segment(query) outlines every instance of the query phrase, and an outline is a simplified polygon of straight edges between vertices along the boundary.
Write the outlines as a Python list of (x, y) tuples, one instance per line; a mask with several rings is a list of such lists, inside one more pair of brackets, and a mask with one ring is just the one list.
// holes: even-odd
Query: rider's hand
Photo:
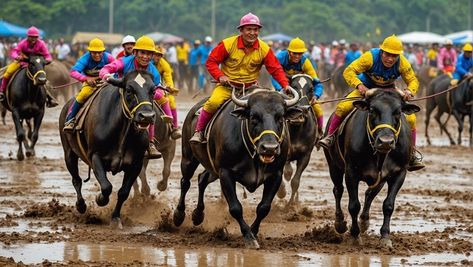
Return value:
[(465, 78), (469, 78), (473, 77), (473, 73), (469, 72), (466, 73), (464, 78), (467, 79)]
[(108, 82), (108, 78), (112, 77), (112, 74), (105, 74), (102, 79), (103, 82)]
[(169, 87), (168, 89), (169, 93), (173, 95), (177, 95), (178, 94), (180, 90), (177, 88), (173, 87)]
[(27, 56), (22, 53), (18, 55), (16, 59), (17, 61), (21, 61), (27, 58)]
[(292, 89), (294, 89), (289, 85), (287, 85), (287, 86), (283, 88), (284, 92), (287, 94), (288, 94), (292, 93)]
[(227, 76), (223, 75), (224, 76), (219, 77), (219, 83), (223, 85), (228, 85), (230, 80), (229, 79)]
[(86, 79), (86, 83), (90, 86), (95, 86), (96, 84), (96, 77), (89, 77)]
[(408, 89), (404, 89), (404, 97), (403, 95), (404, 101), (408, 101), (412, 99), (413, 97), (414, 99), (414, 96), (412, 92)]
[(366, 92), (368, 89), (364, 84), (361, 84), (357, 86), (357, 88), (363, 96), (364, 96)]
[(319, 97), (315, 96), (311, 99), (310, 104), (311, 106), (317, 103), (319, 99)]

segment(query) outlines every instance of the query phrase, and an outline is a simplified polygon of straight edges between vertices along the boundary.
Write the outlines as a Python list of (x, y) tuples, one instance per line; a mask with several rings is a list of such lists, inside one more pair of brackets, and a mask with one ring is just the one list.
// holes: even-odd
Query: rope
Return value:
[(70, 86), (71, 85), (78, 83), (80, 83), (80, 81), (75, 81), (73, 82), (72, 82), (65, 84), (57, 86), (53, 86), (50, 88), (54, 89), (57, 89)]

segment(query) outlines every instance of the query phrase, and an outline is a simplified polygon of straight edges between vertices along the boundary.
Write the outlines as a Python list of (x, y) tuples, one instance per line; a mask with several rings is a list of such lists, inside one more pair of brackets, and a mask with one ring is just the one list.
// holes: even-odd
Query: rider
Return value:
[(75, 126), (75, 116), (86, 101), (93, 93), (96, 89), (99, 78), (99, 71), (107, 64), (115, 60), (111, 54), (105, 51), (105, 47), (103, 41), (97, 38), (93, 38), (89, 43), (88, 50), (76, 63), (71, 69), (70, 74), (71, 77), (83, 83), (83, 85), (76, 97), (74, 102), (70, 108), (66, 118), (65, 125), (63, 129), (65, 131), (72, 131)]
[[(7, 68), (4, 74), (0, 88), (0, 103), (4, 100), (5, 96), (4, 92), (9, 81), (13, 74), (21, 67), (25, 67), (27, 64), (25, 61), (30, 54), (42, 55), (45, 59), (48, 65), (52, 60), (52, 58), (44, 41), (39, 39), (39, 31), (36, 27), (32, 26), (27, 30), (27, 38), (19, 42), (17, 46), (13, 49), (11, 53), (11, 57), (13, 61)], [(53, 107), (58, 105), (57, 101), (51, 96), (50, 92), (46, 88), (47, 102), (47, 107)]]
[(172, 75), (173, 71), (170, 64), (163, 58), (164, 52), (165, 54), (164, 48), (160, 47), (161, 46), (156, 46), (156, 52), (154, 56), (154, 64), (161, 76), (165, 86), (168, 88), (169, 92), (166, 96), (162, 98), (160, 102), (157, 104), (161, 104), (169, 100), (169, 105), (171, 110), (172, 116), (172, 126), (171, 139), (177, 139), (181, 137), (181, 133), (178, 126), (178, 120), (177, 115), (176, 104), (174, 94), (176, 94), (180, 91), (176, 87), (175, 89)]
[[(312, 99), (309, 99), (313, 110), (316, 115), (319, 133), (323, 133), (323, 112), (321, 106), (317, 101), (323, 93), (323, 87), (312, 64), (310, 59), (304, 54), (307, 50), (304, 41), (297, 37), (291, 40), (287, 49), (279, 52), (276, 56), (284, 70), (288, 75), (292, 75), (300, 73), (304, 73), (312, 77), (314, 88), (314, 95)], [(272, 83), (276, 90), (280, 91), (282, 88), (280, 84), (272, 77)]]
[(439, 51), (437, 58), (437, 65), (438, 69), (442, 70), (443, 72), (451, 77), (455, 67), (457, 59), (457, 54), (455, 48), (454, 49), (452, 40), (448, 39), (447, 39), (444, 46)]
[(118, 59), (125, 56), (129, 56), (133, 54), (133, 48), (136, 42), (134, 36), (128, 35), (122, 39), (122, 43), (121, 44), (123, 48), (123, 50), (119, 53), (117, 54), (116, 58)]
[(206, 143), (203, 131), (213, 115), (223, 103), (231, 97), (231, 90), (227, 87), (230, 85), (239, 88), (256, 85), (260, 70), (263, 64), (271, 75), (276, 79), (286, 92), (290, 90), (290, 86), (283, 70), (277, 59), (268, 45), (257, 37), (262, 26), (258, 17), (252, 13), (248, 13), (241, 18), (239, 27), (240, 35), (230, 37), (223, 40), (212, 50), (206, 63), (207, 68), (212, 77), (219, 82), (216, 86), (208, 100), (204, 104), (197, 121), (195, 132), (190, 141), (192, 143)]
[[(154, 40), (147, 36), (142, 36), (138, 38), (134, 47), (132, 56), (124, 57), (118, 59), (111, 63), (106, 65), (100, 70), (99, 77), (106, 81), (110, 77), (116, 72), (121, 77), (134, 70), (147, 70), (153, 77), (153, 81), (157, 88), (161, 84), (161, 78), (159, 72), (152, 63), (153, 57), (156, 51)], [(153, 140), (154, 136), (151, 135), (155, 132), (150, 129), (149, 141), (149, 148), (146, 156), (149, 158), (160, 158), (161, 155), (155, 146)], [(167, 115), (162, 117), (165, 122), (172, 122), (172, 115), (170, 109), (169, 104), (166, 100), (165, 103), (161, 104), (163, 110)], [(164, 92), (158, 88), (155, 90), (154, 99), (161, 103), (164, 96)], [(154, 124), (149, 127), (154, 129)]]
[(455, 69), (455, 71), (453, 74), (453, 78), (450, 83), (453, 86), (457, 85), (459, 81), (465, 78), (468, 78), (473, 77), (473, 74), (469, 71), (473, 66), (473, 57), (472, 59), (473, 46), (469, 43), (468, 43), (463, 46), (463, 53), (459, 55), (457, 61)]
[[(405, 97), (408, 100), (412, 98), (418, 89), (419, 83), (411, 66), (407, 60), (402, 54), (403, 50), (403, 46), (401, 41), (397, 36), (393, 35), (386, 38), (379, 48), (374, 48), (369, 51), (365, 52), (362, 56), (347, 67), (343, 74), (346, 81), (351, 87), (356, 89), (347, 95), (347, 99), (363, 96), (368, 89), (377, 87), (382, 88), (394, 88), (394, 82), (400, 75), (407, 85), (407, 89), (404, 89)], [(343, 120), (350, 112), (353, 108), (353, 100), (345, 100), (338, 103), (332, 119), (328, 128), (327, 136), (320, 140), (318, 144), (327, 149), (333, 144), (335, 132)], [(417, 170), (425, 167), (420, 158), (415, 156), (416, 132), (416, 114), (406, 115), (406, 120), (410, 125), (412, 137), (412, 143), (414, 147), (413, 152), (410, 158), (408, 169), (410, 171)]]

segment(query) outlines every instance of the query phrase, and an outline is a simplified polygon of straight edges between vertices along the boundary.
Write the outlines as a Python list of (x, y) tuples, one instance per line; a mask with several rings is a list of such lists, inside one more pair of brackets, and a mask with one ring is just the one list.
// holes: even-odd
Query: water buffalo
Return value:
[[(224, 106), (213, 122), (206, 144), (190, 144), (189, 140), (192, 136), (197, 118), (194, 113), (202, 106), (203, 100), (195, 105), (189, 112), (184, 122), (183, 127), (181, 171), (181, 192), (179, 202), (174, 212), (173, 222), (177, 227), (183, 223), (185, 216), (185, 197), (190, 185), (190, 180), (199, 164), (204, 165), (205, 171), (199, 175), (199, 191), (198, 204), (192, 215), (194, 225), (200, 225), (204, 218), (204, 192), (208, 184), (219, 178), (222, 190), (228, 204), (230, 213), (238, 222), (247, 247), (260, 248), (256, 238), (261, 221), (267, 216), (270, 210), (272, 201), (281, 183), (283, 170), (289, 150), (290, 142), (286, 122), (288, 118), (301, 115), (302, 111), (296, 107), (290, 107), (297, 103), (299, 96), (293, 88), (294, 99), (287, 99), (278, 92), (261, 89), (257, 89), (252, 93), (242, 98), (237, 98), (233, 89), (231, 102)], [(264, 185), (263, 196), (256, 209), (257, 216), (250, 228), (243, 218), (242, 206), (237, 197), (236, 190), (236, 182), (241, 183), (249, 192), (254, 192), (260, 185)]]
[[(352, 219), (350, 233), (355, 242), (361, 243), (360, 232), (365, 232), (369, 226), (369, 211), (372, 201), (386, 183), (388, 184), (387, 196), (383, 203), (383, 210), (384, 220), (380, 231), (381, 235), (381, 245), (389, 247), (393, 247), (389, 236), (390, 232), (390, 221), (394, 208), (395, 198), (403, 183), (406, 175), (406, 170), (412, 150), (411, 130), (403, 114), (411, 114), (420, 110), (418, 106), (404, 102), (401, 95), (397, 91), (391, 90), (374, 89), (367, 92), (367, 99), (354, 101), (353, 105), (357, 108), (346, 123), (345, 127), (336, 133), (335, 144), (328, 150), (324, 150), (328, 164), (331, 178), (334, 185), (333, 192), (336, 201), (335, 226), (338, 233), (343, 233), (348, 230), (341, 206), (341, 200), (344, 189), (343, 183), (344, 179), (349, 196), (348, 209)], [(358, 216), (360, 209), (360, 203), (358, 197), (359, 181), (365, 181), (369, 186), (365, 194), (365, 200), (359, 223)]]
[[(154, 123), (155, 131), (155, 140), (158, 150), (162, 154), (163, 162), (162, 179), (157, 183), (157, 187), (159, 191), (165, 191), (167, 187), (168, 183), (168, 179), (171, 173), (171, 164), (174, 157), (175, 156), (176, 140), (171, 138), (172, 128), (171, 124), (163, 121), (162, 115), (166, 115), (161, 109), (156, 106), (154, 108), (156, 115), (156, 119)], [(150, 188), (147, 181), (146, 171), (149, 161), (146, 157), (143, 162), (143, 167), (140, 173), (139, 177), (141, 181), (141, 193), (145, 195), (150, 195)], [(140, 192), (137, 182), (133, 184), (135, 196)]]
[[(293, 204), (296, 194), (298, 197), (298, 190), (302, 173), (308, 165), (315, 141), (319, 135), (316, 118), (309, 102), (314, 95), (312, 77), (305, 74), (297, 74), (290, 77), (291, 85), (300, 95), (300, 98), (297, 106), (301, 107), (304, 112), (303, 121), (298, 123), (289, 123), (289, 128), (291, 144), (288, 160), (284, 169), (284, 176), (287, 181), (291, 180), (291, 196), (288, 205)], [(285, 194), (285, 184), (281, 182), (281, 186), (278, 192), (278, 197), (284, 198)], [(297, 161), (297, 169), (292, 177), (293, 171), (290, 162)]]
[[(436, 107), (437, 111), (435, 118), (439, 125), (441, 130), (445, 132), (449, 138), (450, 144), (454, 145), (455, 143), (450, 133), (445, 125), (451, 113), (453, 114), (458, 123), (458, 136), (457, 143), (461, 145), (461, 134), (464, 127), (464, 118), (468, 115), (470, 120), (469, 143), (470, 147), (473, 146), (472, 131), (473, 133), (473, 79), (465, 79), (452, 91), (427, 99), (425, 121), (426, 130), (425, 131), (425, 136), (429, 145), (432, 144), (428, 133), (431, 114)], [(428, 95), (439, 93), (448, 89), (450, 85), (450, 77), (446, 75), (441, 75), (433, 80), (428, 89)], [(441, 117), (444, 113), (448, 113), (448, 117), (444, 123), (441, 122)]]
[(343, 73), (347, 66), (343, 65), (336, 68), (335, 68), (332, 74), (332, 81), (333, 89), (332, 87), (333, 92), (330, 92), (331, 96), (335, 98), (346, 96), (350, 91), (350, 88), (345, 79), (343, 76)]
[(141, 170), (145, 152), (149, 145), (148, 134), (148, 126), (155, 121), (155, 114), (151, 103), (154, 90), (154, 85), (152, 77), (147, 71), (134, 71), (128, 73), (122, 80), (109, 79), (110, 84), (100, 90), (89, 110), (81, 129), (73, 132), (63, 132), (63, 128), (68, 109), (73, 100), (68, 101), (61, 111), (59, 122), (59, 130), (64, 152), (65, 163), (72, 177), (72, 182), (77, 194), (76, 208), (80, 213), (84, 213), (87, 207), (81, 193), (82, 181), (78, 171), (78, 162), (79, 158), (91, 167), (100, 185), (101, 191), (96, 198), (96, 202), (100, 207), (108, 204), (110, 195), (112, 191), (112, 186), (105, 173), (111, 171), (113, 175), (123, 170), (124, 174), (122, 186), (119, 190), (116, 206), (112, 214), (112, 226), (122, 228), (120, 217), (120, 211), (123, 203), (128, 197), (131, 188)]
[[(39, 131), (43, 118), (45, 110), (46, 94), (44, 86), (47, 80), (44, 69), (46, 62), (42, 55), (35, 55), (31, 54), (27, 60), (28, 66), (19, 70), (17, 74), (12, 79), (6, 93), (7, 97), (2, 104), (12, 113), (12, 117), (15, 125), (17, 139), (19, 146), (17, 153), (17, 159), (20, 161), (24, 160), (23, 144), (25, 148), (27, 157), (31, 157), (35, 155), (34, 148), (39, 136)], [(25, 131), (22, 124), (25, 119), (28, 130), (27, 136), (30, 142), (26, 139)], [(33, 119), (33, 129), (31, 125), (31, 119)]]
[[(74, 83), (73, 84), (74, 80), (69, 76), (69, 70), (66, 65), (62, 62), (57, 60), (53, 60), (52, 63), (46, 66), (45, 69), (48, 79), (46, 86), (48, 86), (53, 90), (50, 90), (51, 94), (58, 100), (64, 103), (74, 96), (76, 92), (80, 89), (80, 82)], [(57, 88), (56, 90), (52, 88)]]

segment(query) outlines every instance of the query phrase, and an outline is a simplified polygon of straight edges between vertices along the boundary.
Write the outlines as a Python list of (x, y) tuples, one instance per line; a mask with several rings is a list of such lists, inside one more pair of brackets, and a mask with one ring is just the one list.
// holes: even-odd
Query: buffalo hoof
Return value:
[(335, 222), (335, 228), (338, 233), (341, 234), (345, 233), (348, 229), (347, 226), (347, 222), (345, 221), (341, 221), (343, 222)]
[(121, 219), (118, 217), (114, 218), (112, 218), (110, 225), (112, 229), (117, 230), (122, 230), (123, 228), (123, 224), (122, 226)]
[(165, 191), (167, 188), (167, 182), (163, 181), (159, 181), (157, 185), (158, 190), (161, 191)]
[(277, 193), (278, 198), (283, 199), (284, 199), (287, 193), (286, 190), (284, 182), (281, 182), (281, 184)]
[(380, 244), (382, 247), (391, 249), (393, 248), (392, 241), (388, 238), (381, 238), (380, 240)]
[(202, 210), (196, 209), (195, 209), (192, 214), (192, 219), (193, 223), (195, 226), (199, 225), (203, 222), (205, 215), (205, 214)]
[(257, 250), (260, 249), (260, 246), (256, 239), (251, 239), (253, 240), (245, 240), (245, 247), (248, 249), (253, 249)]
[(369, 219), (365, 220), (361, 219), (360, 220), (359, 224), (361, 233), (365, 233), (368, 229), (370, 224)]
[(96, 196), (96, 201), (97, 205), (101, 206), (105, 206), (109, 203), (109, 199), (108, 197), (104, 197), (102, 193), (101, 193)]
[(185, 218), (185, 212), (182, 212), (177, 209), (175, 209), (173, 215), (173, 221), (175, 226), (179, 227), (183, 222)]
[(76, 204), (76, 208), (79, 213), (84, 214), (87, 208), (87, 206), (84, 200), (80, 200), (82, 201), (77, 201)]
[(32, 148), (31, 150), (26, 150), (25, 155), (26, 153), (26, 157), (31, 157), (35, 156), (35, 152)]
[(356, 237), (354, 237), (350, 235), (349, 234), (348, 243), (349, 245), (354, 246), (362, 246), (363, 244), (362, 238), (360, 236)]
[(23, 161), (25, 158), (24, 154), (22, 153), (17, 153), (17, 160), (19, 161)]

